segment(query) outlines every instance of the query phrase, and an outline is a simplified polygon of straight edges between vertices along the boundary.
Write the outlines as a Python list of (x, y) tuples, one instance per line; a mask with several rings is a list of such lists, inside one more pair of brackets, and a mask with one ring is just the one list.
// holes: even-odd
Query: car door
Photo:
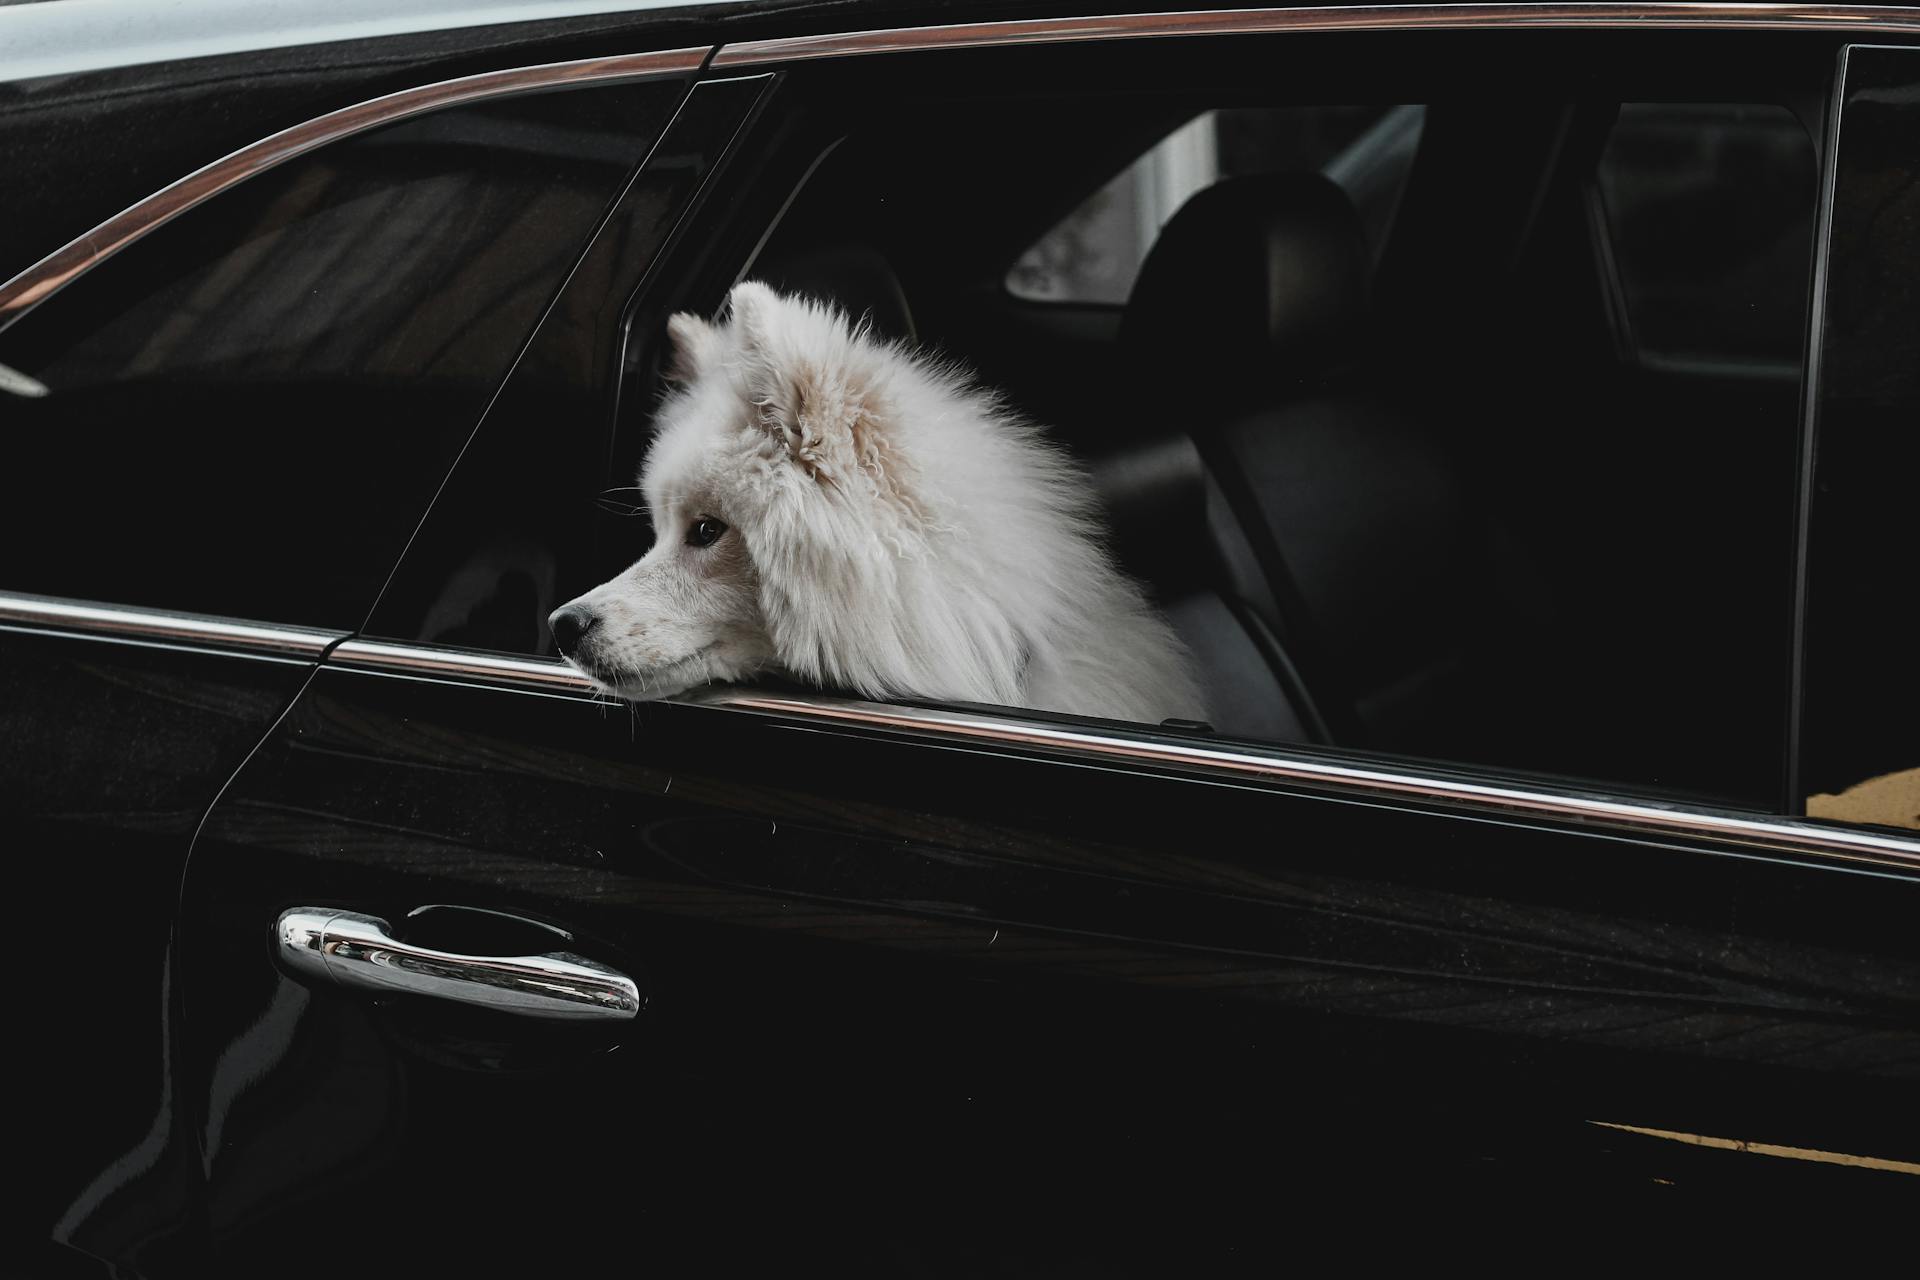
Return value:
[(0, 424), (6, 437), (4, 578), (0, 578), (0, 799), (9, 847), (31, 871), (18, 882), (25, 948), (59, 973), (30, 991), (15, 1024), (35, 1113), (20, 1120), (37, 1173), (11, 1206), (35, 1258), (64, 1269), (91, 1257), (138, 1268), (193, 1267), (204, 1235), (203, 1177), (170, 1053), (183, 993), (171, 978), (174, 904), (191, 840), (214, 797), (314, 672), (320, 654), (358, 628), (441, 479), (597, 224), (683, 96), (696, 53), (630, 64), (606, 86), (568, 91), (565, 79), (455, 81), (402, 89), (386, 115), (348, 109), (229, 156), (0, 286)]
[[(1916, 849), (1911, 837), (1598, 785), (978, 707), (875, 704), (804, 689), (732, 689), (635, 707), (606, 702), (544, 651), (542, 583), (587, 585), (634, 550), (617, 494), (644, 424), (643, 378), (667, 310), (713, 296), (742, 269), (811, 159), (790, 149), (792, 85), (846, 85), (820, 45), (726, 50), (569, 279), (361, 632), (338, 644), (223, 793), (197, 838), (182, 897), (177, 975), (185, 1005), (180, 1065), (207, 1162), (210, 1240), (224, 1266), (263, 1266), (291, 1240), (324, 1238), (348, 1257), (403, 1245), (444, 1263), (741, 1267), (755, 1262), (962, 1273), (1019, 1265), (1153, 1271), (1284, 1250), (1288, 1208), (1362, 1195), (1657, 1198), (1669, 1187), (1832, 1186), (1864, 1196), (1913, 1174), (1919, 1136), (1901, 1105), (1920, 1055), (1914, 1028)], [(908, 77), (957, 57), (938, 31), (894, 36)], [(531, 979), (557, 1018), (514, 1013)]]

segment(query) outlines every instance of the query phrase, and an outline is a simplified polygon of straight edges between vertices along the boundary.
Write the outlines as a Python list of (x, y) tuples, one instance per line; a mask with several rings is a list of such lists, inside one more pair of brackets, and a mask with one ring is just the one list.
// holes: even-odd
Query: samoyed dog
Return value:
[(669, 321), (669, 383), (640, 481), (657, 537), (651, 550), (628, 570), (554, 611), (549, 624), (566, 659), (604, 690), (628, 699), (667, 697), (700, 685), (773, 675), (873, 699), (904, 697), (1003, 705), (1138, 722), (1207, 718), (1188, 656), (1168, 625), (1103, 550), (1093, 495), (1083, 472), (990, 394), (921, 355), (877, 340), (834, 308), (749, 282), (733, 289), (724, 323), (679, 314)]

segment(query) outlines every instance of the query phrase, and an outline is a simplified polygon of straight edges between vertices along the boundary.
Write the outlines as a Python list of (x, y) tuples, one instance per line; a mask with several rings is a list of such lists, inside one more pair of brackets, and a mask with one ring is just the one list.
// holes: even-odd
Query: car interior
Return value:
[[(1169, 92), (934, 98), (895, 113), (821, 114), (807, 176), (740, 275), (832, 300), (885, 334), (960, 359), (1076, 455), (1098, 486), (1121, 565), (1147, 587), (1200, 661), (1219, 738), (1310, 744), (1544, 773), (1774, 809), (1784, 754), (1799, 367), (1815, 200), (1815, 149), (1801, 105), (1765, 94), (1730, 100), (1598, 92), (1577, 100), (1434, 94), (1425, 103)], [(1213, 169), (1150, 238), (1131, 278), (1106, 296), (1044, 295), (1050, 235), (1174, 136), (1213, 118)]]

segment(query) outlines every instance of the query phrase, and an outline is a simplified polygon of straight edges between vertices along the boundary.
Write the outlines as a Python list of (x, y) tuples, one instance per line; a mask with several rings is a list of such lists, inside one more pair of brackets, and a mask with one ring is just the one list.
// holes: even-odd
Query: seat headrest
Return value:
[(1316, 172), (1233, 177), (1201, 190), (1183, 205), (1161, 231), (1142, 265), (1123, 317), (1121, 340), (1129, 358), (1159, 371), (1168, 386), (1186, 385), (1213, 399), (1325, 376), (1356, 356), (1368, 313), (1370, 259), (1361, 220), (1342, 188)]
[(795, 253), (767, 258), (755, 264), (754, 275), (783, 293), (798, 293), (837, 305), (857, 322), (865, 318), (876, 335), (888, 340), (913, 341), (917, 335), (911, 312), (899, 279), (883, 255), (866, 245), (848, 243), (816, 246)]

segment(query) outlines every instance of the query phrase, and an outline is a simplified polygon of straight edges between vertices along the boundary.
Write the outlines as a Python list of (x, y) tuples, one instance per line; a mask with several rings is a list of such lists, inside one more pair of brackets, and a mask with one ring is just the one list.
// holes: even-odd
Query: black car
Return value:
[[(911, 1275), (1187, 1274), (1301, 1258), (1359, 1205), (1576, 1219), (1781, 1190), (1853, 1204), (1920, 1191), (1920, 700), (1910, 618), (1920, 574), (1920, 9), (1788, 5), (1492, 4), (1075, 14), (1070, 6), (769, 3), (670, 8), (529, 6), (168, 41), (169, 6), (100, 33), (97, 4), (0, 6), (0, 524), (0, 777), (16, 973), (12, 1270), (54, 1275), (258, 1274), (288, 1266), (725, 1274), (768, 1266)], [(768, 685), (630, 706), (600, 698), (554, 654), (548, 612), (633, 560), (650, 540), (635, 494), (671, 312), (712, 313), (744, 277), (814, 294), (966, 364), (1086, 464), (1121, 560), (1182, 632), (1210, 686), (1212, 722), (1144, 725)]]

